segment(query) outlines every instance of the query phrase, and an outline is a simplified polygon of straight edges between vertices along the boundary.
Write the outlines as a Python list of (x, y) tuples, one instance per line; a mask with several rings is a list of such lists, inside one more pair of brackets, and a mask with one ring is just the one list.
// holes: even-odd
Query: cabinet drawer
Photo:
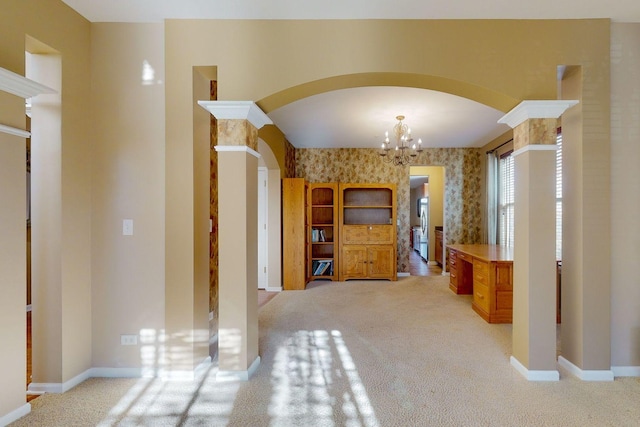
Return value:
[(343, 244), (394, 244), (394, 230), (393, 226), (385, 225), (345, 225), (342, 230), (343, 236), (342, 235)]
[(473, 258), (469, 255), (462, 252), (457, 253), (457, 257), (461, 260), (469, 262), (473, 262)]
[(450, 250), (449, 253), (449, 268), (451, 269), (456, 268), (457, 260), (457, 251), (453, 250)]
[(474, 303), (486, 312), (489, 313), (490, 301), (489, 290), (488, 286), (482, 284), (474, 283), (473, 287), (474, 297), (473, 295)]
[(454, 285), (457, 287), (458, 282), (458, 278), (457, 269), (453, 268), (450, 268), (450, 284)]
[(479, 283), (484, 285), (488, 285), (489, 281), (489, 263), (481, 261), (475, 259), (473, 262), (473, 276), (474, 284)]

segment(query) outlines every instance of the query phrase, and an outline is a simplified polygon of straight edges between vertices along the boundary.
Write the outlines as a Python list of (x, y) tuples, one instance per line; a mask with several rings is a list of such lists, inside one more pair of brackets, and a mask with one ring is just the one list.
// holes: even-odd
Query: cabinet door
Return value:
[(394, 226), (384, 225), (372, 225), (368, 227), (368, 244), (394, 244)]
[(368, 254), (369, 259), (368, 268), (368, 277), (373, 278), (390, 278), (394, 277), (394, 267), (396, 263), (395, 254), (393, 246), (370, 246)]
[(306, 184), (303, 178), (285, 178), (282, 182), (282, 203), (283, 267), (283, 286), (285, 290), (304, 290), (306, 283), (306, 258), (307, 254), (306, 229), (306, 209), (305, 205), (306, 193)]
[(345, 278), (349, 278), (366, 277), (367, 273), (367, 248), (364, 246), (343, 246), (342, 263), (343, 269), (342, 273)]

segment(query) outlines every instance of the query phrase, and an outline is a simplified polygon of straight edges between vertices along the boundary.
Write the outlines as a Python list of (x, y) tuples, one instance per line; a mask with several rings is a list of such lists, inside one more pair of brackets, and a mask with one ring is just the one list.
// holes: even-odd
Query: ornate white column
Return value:
[(263, 125), (273, 123), (252, 101), (198, 101), (199, 105), (208, 110), (217, 120), (217, 132), (218, 144), (215, 148), (218, 153), (219, 265), (219, 371), (216, 377), (220, 380), (247, 380), (260, 363), (258, 351), (257, 256), (257, 175), (259, 153), (257, 151), (258, 131)]
[(529, 380), (540, 381), (559, 381), (556, 359), (556, 274), (555, 241), (556, 218), (555, 207), (555, 156), (558, 119), (565, 110), (579, 101), (524, 101), (498, 121), (514, 128), (514, 173), (515, 177), (513, 299), (513, 353), (510, 363)]

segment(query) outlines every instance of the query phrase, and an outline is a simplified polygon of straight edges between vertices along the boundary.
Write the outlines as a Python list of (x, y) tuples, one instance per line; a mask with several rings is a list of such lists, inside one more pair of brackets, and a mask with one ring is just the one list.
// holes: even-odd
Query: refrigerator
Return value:
[(422, 198), (418, 200), (418, 208), (420, 215), (420, 250), (419, 252), (422, 258), (426, 261), (428, 261), (428, 252), (429, 230), (429, 198)]

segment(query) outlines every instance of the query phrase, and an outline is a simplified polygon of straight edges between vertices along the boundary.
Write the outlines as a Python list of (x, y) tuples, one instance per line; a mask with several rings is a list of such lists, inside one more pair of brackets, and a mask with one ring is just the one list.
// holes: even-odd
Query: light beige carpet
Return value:
[(511, 325), (488, 325), (471, 310), (469, 296), (458, 296), (449, 291), (447, 277), (409, 277), (396, 282), (378, 281), (314, 282), (304, 291), (283, 292), (260, 309), (260, 353), (263, 360), (250, 382), (215, 383), (215, 362), (200, 380), (193, 382), (165, 382), (158, 380), (122, 379), (91, 379), (62, 395), (45, 395), (33, 401), (33, 412), (14, 426), (132, 426), (136, 425), (157, 426), (466, 426), (640, 426), (640, 378), (621, 378), (611, 382), (583, 382), (561, 371), (561, 381), (548, 383), (528, 382), (510, 366)]

